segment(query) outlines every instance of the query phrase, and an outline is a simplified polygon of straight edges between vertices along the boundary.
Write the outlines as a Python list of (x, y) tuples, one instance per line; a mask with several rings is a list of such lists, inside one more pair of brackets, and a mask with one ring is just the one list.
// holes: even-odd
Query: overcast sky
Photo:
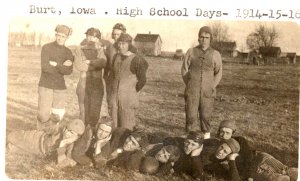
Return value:
[[(145, 33), (160, 34), (163, 42), (163, 47), (161, 48), (165, 51), (174, 51), (179, 48), (183, 49), (185, 52), (188, 48), (197, 44), (197, 34), (201, 26), (210, 24), (214, 21), (192, 20), (169, 20), (133, 19), (124, 19), (83, 18), (53, 18), (49, 17), (41, 18), (25, 18), (21, 17), (12, 19), (9, 22), (9, 31), (15, 32), (22, 31), (28, 31), (43, 32), (54, 36), (54, 29), (57, 24), (65, 24), (73, 28), (73, 34), (67, 42), (67, 45), (78, 45), (85, 36), (85, 32), (88, 28), (93, 27), (98, 28), (104, 35), (108, 36), (111, 32), (113, 25), (119, 22), (125, 25), (128, 33), (134, 37), (138, 33)], [(263, 23), (268, 25), (274, 23), (280, 34), (280, 37), (276, 45), (280, 47), (283, 52), (296, 52), (300, 56), (300, 25), (292, 22), (267, 22), (243, 21), (221, 21), (229, 27), (229, 33), (230, 39), (237, 42), (238, 49), (246, 49), (246, 43), (245, 43), (247, 35), (253, 31), (258, 24)]]

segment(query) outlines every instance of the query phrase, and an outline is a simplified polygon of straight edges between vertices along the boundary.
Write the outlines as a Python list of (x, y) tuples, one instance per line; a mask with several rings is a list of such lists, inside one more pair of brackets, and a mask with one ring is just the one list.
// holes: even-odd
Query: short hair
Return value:
[(100, 41), (101, 37), (101, 33), (99, 29), (95, 28), (91, 27), (93, 28), (86, 29), (88, 30), (84, 33), (87, 35), (93, 36), (98, 38)]
[(127, 43), (132, 44), (132, 38), (129, 34), (125, 33), (122, 33), (118, 39), (117, 42), (121, 42), (119, 41), (125, 42), (129, 42)]

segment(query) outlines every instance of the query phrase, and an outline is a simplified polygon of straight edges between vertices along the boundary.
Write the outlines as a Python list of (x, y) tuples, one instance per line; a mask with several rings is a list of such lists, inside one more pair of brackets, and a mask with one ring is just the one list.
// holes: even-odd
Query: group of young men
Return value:
[[(144, 86), (146, 82), (146, 72), (148, 68), (148, 62), (138, 54), (136, 49), (132, 44), (132, 37), (127, 33), (124, 25), (118, 23), (113, 27), (112, 36), (114, 43), (101, 39), (101, 31), (96, 28), (89, 28), (85, 33), (86, 37), (76, 49), (72, 51), (64, 45), (67, 39), (72, 34), (72, 29), (64, 25), (57, 25), (56, 30), (56, 41), (43, 46), (41, 54), (41, 76), (39, 84), (39, 94), (37, 124), (37, 130), (33, 132), (11, 132), (8, 136), (9, 143), (30, 152), (45, 155), (57, 152), (57, 166), (62, 167), (78, 165), (91, 166), (97, 168), (115, 166), (148, 174), (165, 175), (173, 174), (188, 175), (193, 178), (203, 180), (211, 176), (221, 177), (230, 180), (297, 180), (297, 169), (288, 167), (270, 155), (253, 149), (244, 137), (232, 137), (237, 128), (234, 122), (225, 120), (220, 123), (216, 139), (210, 137), (210, 122), (216, 90), (222, 76), (222, 61), (219, 52), (211, 48), (212, 34), (211, 29), (205, 26), (200, 29), (198, 35), (199, 45), (188, 50), (184, 59), (182, 67), (182, 75), (186, 87), (185, 91), (186, 113), (186, 135), (181, 137), (169, 137), (147, 132), (136, 127), (135, 112), (138, 106), (138, 93)], [(64, 76), (72, 73), (74, 66), (80, 73), (79, 79), (76, 90), (79, 106), (79, 118), (63, 123), (66, 86)], [(39, 138), (31, 140), (36, 147), (30, 148), (26, 144), (25, 135), (32, 135)], [(103, 103), (108, 105), (108, 112), (106, 117), (100, 117), (100, 113)]]
[[(41, 59), (42, 65), (39, 86), (39, 110), (37, 118), (37, 128), (40, 130), (49, 130), (49, 127), (54, 126), (63, 119), (65, 112), (64, 108), (66, 87), (64, 79), (64, 75), (72, 74), (73, 66), (80, 72), (80, 75), (76, 91), (78, 98), (80, 115), (79, 118), (94, 129), (99, 119), (102, 102), (108, 104), (108, 111), (110, 112), (105, 114), (112, 117), (114, 121), (113, 127), (124, 127), (132, 129), (136, 126), (135, 111), (138, 105), (138, 92), (142, 89), (146, 82), (146, 73), (148, 65), (145, 59), (137, 55), (136, 50), (132, 44), (132, 37), (126, 33), (126, 27), (119, 23), (113, 27), (112, 36), (114, 43), (101, 39), (101, 33), (99, 29), (95, 28), (89, 28), (85, 33), (86, 37), (81, 43), (73, 52), (64, 45), (66, 41), (71, 34), (71, 28), (64, 25), (58, 25), (55, 30), (56, 32), (56, 41), (42, 46)], [(104, 94), (106, 99), (103, 101)]]

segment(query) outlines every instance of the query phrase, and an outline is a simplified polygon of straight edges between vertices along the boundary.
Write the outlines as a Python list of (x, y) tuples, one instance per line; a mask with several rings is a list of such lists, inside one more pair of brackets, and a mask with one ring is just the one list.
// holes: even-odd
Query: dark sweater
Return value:
[[(256, 151), (249, 145), (248, 141), (244, 138), (239, 136), (240, 137), (232, 137), (235, 139), (239, 142), (240, 146), (241, 150), (240, 148), (239, 156), (237, 156), (235, 160), (228, 160), (228, 165), (226, 164), (220, 164), (225, 161), (227, 160), (223, 159), (225, 160), (219, 160), (215, 157), (214, 152), (210, 151), (205, 151), (200, 154), (204, 153), (203, 156), (202, 161), (205, 165), (204, 169), (209, 173), (224, 178), (234, 181), (237, 181), (243, 179), (253, 178), (253, 177), (255, 173), (257, 164), (256, 157)], [(210, 154), (210, 156), (206, 155)], [(205, 159), (208, 158), (210, 159)]]
[(240, 145), (240, 150), (239, 155), (236, 160), (236, 165), (240, 176), (246, 179), (249, 178), (253, 178), (254, 175), (256, 171), (255, 165), (257, 164), (255, 160), (256, 154), (256, 152), (254, 148), (252, 148), (248, 141), (243, 137), (241, 136), (235, 136), (237, 137), (233, 137)]
[[(66, 89), (65, 81), (64, 79), (64, 75), (68, 75), (72, 73), (73, 69), (73, 65), (69, 66), (64, 66), (63, 63), (67, 60), (71, 60), (72, 62), (74, 61), (74, 57), (72, 54), (71, 50), (64, 46), (59, 45), (55, 42), (50, 43), (46, 44), (42, 47), (41, 56), (41, 75), (39, 83), (39, 86), (51, 89), (63, 90)], [(49, 64), (49, 61), (53, 61), (57, 63), (55, 67)]]

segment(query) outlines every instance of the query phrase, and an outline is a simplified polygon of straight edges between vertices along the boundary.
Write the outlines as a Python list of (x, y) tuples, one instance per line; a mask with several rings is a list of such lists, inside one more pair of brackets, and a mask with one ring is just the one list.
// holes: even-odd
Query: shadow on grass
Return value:
[(28, 108), (34, 111), (37, 110), (37, 106), (35, 106), (31, 104), (30, 104), (27, 102), (12, 98), (8, 97), (7, 98), (7, 105), (8, 105), (12, 103), (16, 104), (16, 105), (25, 107), (27, 110)]

